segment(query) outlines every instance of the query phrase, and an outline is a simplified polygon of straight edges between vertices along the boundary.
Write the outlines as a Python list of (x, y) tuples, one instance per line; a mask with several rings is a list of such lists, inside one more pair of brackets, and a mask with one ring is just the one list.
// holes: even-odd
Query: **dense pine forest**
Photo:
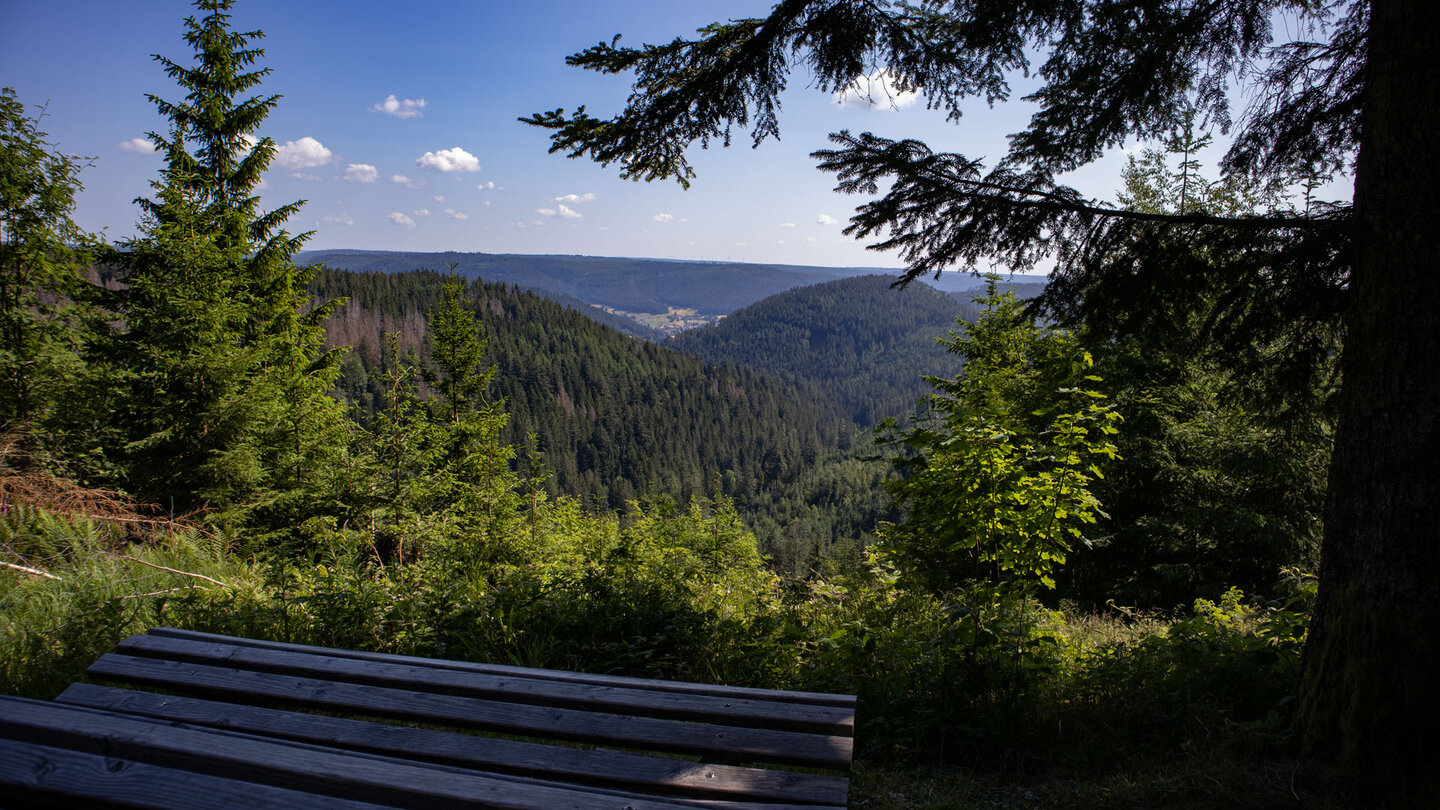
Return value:
[[(140, 201), (138, 235), (112, 244), (72, 222), (84, 164), (50, 144), (35, 111), (7, 87), (0, 108), (0, 689), (49, 698), (125, 635), (158, 624), (362, 650), (859, 695), (853, 801), (862, 807), (1260, 807), (1425, 806), (1430, 784), (1406, 770), (1355, 771), (1363, 756), (1324, 748), (1325, 706), (1314, 686), (1316, 615), (1341, 615), (1321, 584), (1331, 575), (1345, 402), (1344, 269), (1314, 270), (1351, 250), (1293, 185), (1232, 173), (1212, 178), (1195, 157), (1209, 143), (1192, 111), (1166, 119), (1160, 146), (1130, 156), (1111, 217), (1056, 186), (1034, 200), (1006, 197), (1023, 178), (1010, 168), (980, 183), (973, 164), (957, 170), (964, 195), (932, 182), (957, 161), (917, 144), (842, 133), (820, 159), (848, 192), (888, 192), (859, 209), (851, 229), (905, 255), (909, 278), (998, 255), (1025, 270), (1052, 251), (1061, 262), (1045, 291), (990, 275), (972, 297), (845, 271), (680, 263), (627, 277), (624, 259), (527, 257), (572, 280), (570, 288), (525, 289), (497, 270), (513, 256), (386, 253), (384, 266), (347, 266), (348, 251), (299, 256), (308, 235), (285, 230), (300, 203), (262, 211), (256, 191), (277, 150), (259, 127), (280, 99), (264, 94), (259, 37), (230, 29), (230, 0), (197, 0), (181, 59), (159, 59), (174, 86), (152, 96), (163, 122), (150, 137), (165, 165)], [(619, 163), (630, 177), (691, 179), (676, 132), (642, 114), (601, 123), (582, 111), (526, 119), (553, 131), (557, 148)], [(735, 21), (653, 53), (597, 45), (576, 64), (620, 71), (647, 59), (633, 105), (664, 97), (674, 70), (707, 96), (711, 45), (760, 31), (759, 21)], [(680, 291), (699, 289), (720, 322), (665, 340), (589, 309), (701, 306)], [(792, 44), (820, 50), (821, 87), (848, 75), (847, 36)], [(949, 86), (932, 63), (895, 44), (906, 82)], [(741, 108), (696, 106), (693, 134), (743, 116)], [(779, 89), (726, 62), (762, 100)], [(845, 22), (820, 13), (811, 34)], [(943, 36), (939, 6), (923, 30)], [(784, 14), (834, 4), (782, 3)]]
[[(732, 500), (779, 571), (802, 572), (833, 557), (858, 554), (859, 539), (873, 530), (889, 507), (878, 487), (886, 468), (857, 461), (857, 449), (870, 440), (826, 390), (802, 380), (786, 380), (737, 363), (704, 364), (686, 354), (614, 331), (584, 312), (512, 286), (477, 280), (466, 287), (465, 299), (477, 311), (494, 376), (488, 394), (510, 416), (499, 441), (525, 447), (531, 435), (549, 473), (545, 486), (550, 497), (566, 494), (600, 510), (621, 510), (642, 495), (663, 495), (681, 503), (716, 496)], [(334, 347), (350, 347), (337, 380), (337, 391), (360, 424), (369, 427), (385, 406), (384, 375), (406, 356), (429, 356), (434, 344), (424, 315), (442, 300), (447, 275), (430, 271), (391, 274), (318, 269), (309, 287), (317, 301), (344, 300), (326, 323), (327, 342)], [(386, 333), (396, 333), (397, 357), (386, 355)]]

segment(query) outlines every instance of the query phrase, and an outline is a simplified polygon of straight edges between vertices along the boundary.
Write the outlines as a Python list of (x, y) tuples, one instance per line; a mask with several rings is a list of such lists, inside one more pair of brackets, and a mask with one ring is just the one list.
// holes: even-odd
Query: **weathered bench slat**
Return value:
[(833, 776), (699, 763), (613, 751), (579, 749), (314, 715), (87, 684), (74, 684), (57, 698), (59, 702), (369, 752), (585, 784), (602, 784), (644, 792), (669, 793), (694, 798), (769, 800), (843, 806), (847, 796), (847, 779)]
[(511, 704), (492, 700), (423, 693), (391, 688), (135, 657), (108, 653), (88, 669), (93, 677), (148, 684), (200, 695), (219, 695), (251, 703), (301, 705), (510, 733), (686, 753), (730, 760), (768, 762), (838, 769), (848, 769), (853, 739), (774, 730), (733, 727), (674, 720)]
[(314, 646), (236, 637), (165, 627), (155, 627), (148, 631), (149, 635), (217, 642), (270, 649), (315, 653), (341, 658), (431, 667), (497, 675), (508, 675), (604, 686), (632, 687), (650, 690), (723, 697), (747, 698), (772, 702), (790, 702), (822, 706), (833, 706), (854, 709), (857, 700), (852, 695), (765, 689), (691, 683), (686, 682), (552, 670), (533, 669), (514, 666), (446, 660)]
[(0, 801), (8, 806), (31, 804), (57, 806), (122, 807), (144, 806), (161, 810), (191, 810), (208, 807), (243, 807), (254, 810), (295, 810), (302, 807), (317, 810), (377, 810), (381, 805), (224, 778), (12, 739), (0, 739)]
[(201, 663), (276, 674), (297, 675), (440, 694), (502, 699), (507, 702), (603, 711), (740, 726), (848, 736), (853, 735), (854, 709), (739, 698), (651, 691), (637, 688), (561, 682), (519, 675), (496, 675), (412, 665), (341, 658), (317, 653), (267, 649), (226, 643), (159, 636), (135, 635), (118, 644), (118, 653), (168, 660)]
[(577, 810), (678, 810), (701, 807), (723, 807), (727, 804), (651, 798), (610, 791), (576, 789), (518, 777), (502, 777), (438, 765), (427, 765), (355, 752), (341, 752), (301, 743), (277, 741), (222, 730), (193, 728), (66, 705), (0, 697), (0, 736), (69, 748), (122, 759), (355, 800), (369, 800), (398, 807), (432, 807), (441, 802), (445, 807), (570, 808)]

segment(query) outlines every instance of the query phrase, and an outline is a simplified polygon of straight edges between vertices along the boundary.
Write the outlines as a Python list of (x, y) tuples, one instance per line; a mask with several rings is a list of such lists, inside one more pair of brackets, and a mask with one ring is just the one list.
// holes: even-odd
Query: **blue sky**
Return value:
[[(616, 170), (547, 153), (546, 133), (515, 121), (527, 113), (582, 104), (597, 115), (618, 111), (630, 87), (624, 77), (600, 76), (565, 66), (563, 57), (621, 32), (627, 45), (668, 40), (716, 19), (764, 15), (771, 3), (739, 0), (716, 4), (670, 0), (488, 2), (239, 0), (233, 14), (237, 30), (263, 29), (269, 77), (261, 89), (284, 97), (261, 131), (281, 145), (281, 157), (266, 177), (266, 205), (309, 200), (288, 227), (316, 232), (307, 247), (580, 254), (853, 266), (900, 266), (895, 255), (873, 252), (839, 232), (860, 198), (841, 196), (808, 155), (839, 128), (924, 139), (934, 148), (995, 157), (1004, 153), (1004, 135), (1022, 129), (1030, 112), (1018, 101), (992, 109), (977, 101), (958, 127), (919, 103), (897, 109), (838, 103), (796, 74), (784, 100), (780, 141), (692, 153), (699, 177), (688, 192), (674, 184), (621, 181)], [(76, 221), (114, 241), (134, 233), (135, 197), (147, 194), (161, 162), (158, 156), (134, 147), (147, 131), (165, 128), (147, 93), (175, 100), (181, 95), (150, 56), (157, 53), (188, 63), (182, 20), (192, 9), (179, 0), (0, 0), (0, 83), (14, 87), (27, 106), (48, 105), (41, 127), (62, 152), (92, 157)], [(1087, 194), (1112, 199), (1124, 158), (1118, 153), (1078, 173), (1070, 180)]]

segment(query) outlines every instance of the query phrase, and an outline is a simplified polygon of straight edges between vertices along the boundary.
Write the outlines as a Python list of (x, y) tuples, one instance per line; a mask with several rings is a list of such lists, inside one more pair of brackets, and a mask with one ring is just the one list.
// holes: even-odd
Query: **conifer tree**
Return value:
[(245, 96), (269, 74), (269, 68), (252, 69), (265, 52), (249, 45), (263, 33), (232, 31), (228, 12), (233, 0), (196, 0), (201, 16), (186, 17), (186, 41), (194, 51), (194, 65), (154, 57), (187, 94), (179, 102), (148, 95), (169, 124), (166, 134), (149, 133), (166, 162), (151, 199), (141, 199), (141, 233), (113, 255), (127, 285), (119, 304), (127, 329), (117, 345), (118, 358), (127, 371), (126, 397), (128, 485), (139, 495), (183, 510), (200, 506), (235, 507), (255, 500), (258, 493), (305, 488), (307, 473), (338, 448), (339, 407), (327, 402), (329, 386), (338, 370), (338, 356), (323, 353), (318, 323), (329, 311), (324, 307), (302, 316), (309, 273), (295, 268), (292, 258), (309, 234), (293, 236), (281, 227), (302, 202), (262, 212), (255, 192), (276, 151), (273, 141), (255, 135), (279, 96)]
[[(927, 104), (959, 121), (967, 98), (1007, 101), (1014, 74), (1038, 77), (1034, 115), (997, 164), (932, 149), (920, 141), (841, 132), (831, 136), (837, 147), (814, 153), (842, 191), (867, 195), (845, 231), (906, 259), (906, 278), (991, 264), (1023, 269), (1050, 257), (1058, 263), (1046, 302), (1063, 315), (1077, 315), (1077, 289), (1093, 282), (1094, 259), (1162, 231), (1183, 237), (1199, 249), (1231, 249), (1237, 258), (1215, 314), (1238, 340), (1290, 339), (1275, 360), (1305, 368), (1330, 341), (1310, 339), (1343, 321), (1345, 332), (1335, 445), (1328, 484), (1319, 592), (1299, 701), (1308, 752), (1337, 759), (1345, 776), (1374, 789), (1394, 788), (1432, 763), (1412, 739), (1425, 739), (1440, 718), (1429, 684), (1440, 658), (1433, 627), (1440, 618), (1440, 482), (1434, 463), (1440, 432), (1440, 327), (1432, 229), (1440, 213), (1440, 162), (1432, 145), (1440, 110), (1440, 5), (1432, 0), (1058, 0), (895, 2), (780, 1), (766, 17), (711, 24), (695, 38), (635, 49), (604, 42), (569, 58), (572, 65), (607, 73), (634, 71), (635, 85), (624, 110), (608, 119), (556, 109), (521, 120), (553, 130), (551, 150), (620, 165), (627, 178), (692, 180), (687, 147), (729, 141), (735, 127), (748, 128), (756, 144), (779, 134), (779, 99), (793, 64), (807, 66), (813, 87), (835, 93), (881, 71), (901, 91), (923, 91)], [(1156, 215), (1119, 209), (1064, 185), (1061, 177), (1131, 139), (1164, 138), (1189, 108), (1222, 133), (1237, 124), (1225, 171), (1267, 183), (1353, 176), (1354, 203), (1227, 218), (1207, 212)], [(1143, 310), (1155, 300), (1127, 298), (1113, 304)], [(1233, 98), (1249, 99), (1238, 117)]]
[(89, 309), (90, 289), (83, 276), (95, 241), (70, 219), (81, 184), (79, 159), (56, 152), (10, 87), (0, 91), (0, 432), (14, 436), (21, 433), (31, 449), (52, 450), (64, 439), (54, 434), (66, 418), (60, 401), (74, 394), (82, 375), (82, 324)]
[(496, 370), (494, 365), (485, 366), (486, 342), (481, 336), (481, 325), (465, 295), (466, 283), (457, 277), (450, 277), (443, 286), (443, 301), (428, 313), (429, 365), (424, 378), (438, 396), (430, 402), (430, 416), (443, 437), (443, 474), (449, 490), (447, 501), (473, 525), (484, 525), (503, 517), (509, 519), (518, 504), (516, 489), (520, 482), (509, 466), (515, 454), (513, 447), (501, 443), (501, 434), (509, 420), (501, 402), (489, 401), (489, 390)]

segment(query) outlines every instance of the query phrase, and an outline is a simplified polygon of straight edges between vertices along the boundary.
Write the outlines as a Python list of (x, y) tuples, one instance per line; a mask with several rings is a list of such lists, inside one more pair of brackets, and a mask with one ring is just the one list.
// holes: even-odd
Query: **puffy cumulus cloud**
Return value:
[(861, 77), (834, 94), (833, 99), (837, 105), (865, 109), (879, 109), (898, 110), (915, 104), (919, 97), (918, 93), (911, 91), (903, 91), (898, 88), (892, 75), (885, 69), (876, 73)]
[(422, 208), (414, 211), (412, 215), (419, 217), (429, 216), (431, 213), (428, 208)]
[(573, 193), (560, 196), (554, 198), (552, 202), (561, 203), (578, 204), (593, 201), (596, 197), (595, 193), (588, 192), (582, 195)]
[(276, 148), (275, 163), (282, 168), (293, 170), (311, 168), (329, 163), (332, 158), (332, 152), (313, 137), (306, 136), (294, 141), (288, 141)]
[(463, 213), (450, 208), (445, 208), (444, 213), (454, 219), (461, 221), (467, 220), (469, 218), (468, 214)]
[(334, 215), (329, 215), (321, 217), (321, 222), (336, 224), (351, 225), (355, 224), (353, 219), (349, 216), (345, 214), (338, 214)]
[(354, 183), (373, 184), (378, 180), (378, 170), (374, 165), (352, 163), (347, 165), (342, 177), (345, 181)]
[(653, 221), (663, 223), (670, 222), (674, 220), (673, 214), (665, 213), (659, 213), (653, 216)]
[(413, 219), (401, 212), (392, 212), (388, 214), (388, 220), (394, 224), (411, 228), (415, 228), (415, 223)]
[(540, 208), (536, 209), (536, 213), (543, 216), (547, 216), (551, 217), (556, 216), (557, 212), (556, 210), (548, 208)]
[(793, 229), (797, 228), (796, 223), (792, 222), (785, 222), (778, 225), (779, 228)]
[(452, 172), (478, 172), (481, 168), (478, 158), (458, 146), (450, 149), (433, 152), (427, 152), (416, 160), (416, 165), (422, 169), (447, 173)]
[(390, 182), (402, 185), (411, 189), (419, 189), (424, 185), (424, 181), (415, 181), (405, 175), (397, 174), (393, 174), (390, 178)]
[(837, 224), (838, 220), (827, 214), (822, 213), (816, 218), (815, 222), (818, 224), (827, 226)]
[(444, 202), (445, 200), (444, 196), (440, 195), (434, 195), (432, 199), (436, 202)]
[(117, 144), (115, 148), (121, 151), (140, 154), (148, 154), (156, 151), (153, 143), (147, 138), (142, 138), (136, 137)]
[(398, 99), (396, 95), (390, 93), (385, 100), (376, 104), (371, 108), (371, 112), (380, 112), (404, 119), (412, 118), (421, 116), (427, 103), (425, 99)]
[(497, 187), (493, 181), (487, 181), (487, 182), (476, 185), (477, 190), (495, 190)]
[(582, 217), (583, 215), (563, 204), (558, 204), (557, 209), (558, 215), (563, 218), (572, 219), (577, 219)]

